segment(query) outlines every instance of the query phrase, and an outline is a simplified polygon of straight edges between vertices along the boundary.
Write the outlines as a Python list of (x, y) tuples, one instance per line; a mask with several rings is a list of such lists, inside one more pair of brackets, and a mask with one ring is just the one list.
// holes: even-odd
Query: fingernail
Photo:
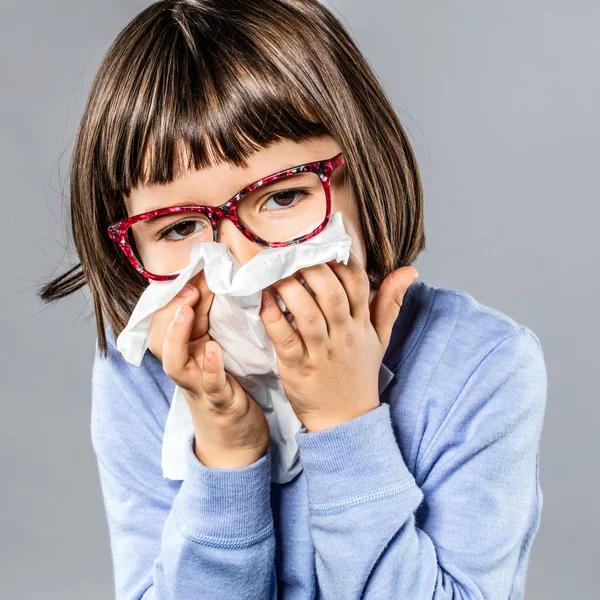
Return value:
[(174, 318), (173, 320), (179, 322), (184, 320), (185, 318), (185, 314), (181, 309), (181, 307), (178, 307), (175, 313)]
[(214, 351), (212, 348), (212, 347), (205, 346), (205, 354), (206, 358), (211, 359), (214, 355)]
[(187, 283), (177, 295), (182, 296), (191, 296), (194, 292), (193, 288), (189, 285)]

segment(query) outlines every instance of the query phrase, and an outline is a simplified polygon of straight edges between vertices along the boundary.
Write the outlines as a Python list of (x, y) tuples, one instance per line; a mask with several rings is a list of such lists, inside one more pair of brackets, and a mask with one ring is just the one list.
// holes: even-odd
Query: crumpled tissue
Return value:
[[(147, 347), (147, 339), (153, 313), (167, 304), (184, 286), (187, 281), (204, 268), (208, 288), (215, 294), (209, 313), (209, 336), (221, 345), (225, 368), (264, 412), (270, 428), (271, 481), (286, 484), (302, 470), (295, 434), (306, 429), (295, 414), (287, 398), (278, 373), (274, 348), (260, 317), (262, 290), (283, 278), (294, 274), (298, 269), (334, 260), (347, 264), (353, 239), (344, 230), (341, 212), (334, 212), (324, 230), (307, 241), (281, 248), (265, 248), (242, 266), (224, 243), (204, 242), (192, 246), (190, 264), (172, 281), (152, 281), (144, 291), (135, 307), (127, 324), (116, 340), (118, 353), (130, 363), (139, 367)], [(176, 385), (165, 427), (162, 446), (162, 461), (163, 477), (175, 480), (185, 479), (185, 461), (186, 443), (194, 429), (189, 406), (180, 388)], [(276, 299), (282, 310), (287, 310), (283, 301), (277, 294)], [(300, 277), (301, 284), (315, 297), (305, 281)], [(289, 314), (288, 319), (295, 329), (294, 317)], [(316, 222), (302, 233), (316, 228)]]

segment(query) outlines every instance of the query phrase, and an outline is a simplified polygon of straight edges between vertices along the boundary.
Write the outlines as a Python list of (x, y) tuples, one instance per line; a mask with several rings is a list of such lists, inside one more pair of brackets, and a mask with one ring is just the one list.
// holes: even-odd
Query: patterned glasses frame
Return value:
[[(123, 219), (109, 226), (108, 231), (110, 238), (120, 247), (136, 270), (149, 280), (162, 281), (174, 280), (179, 274), (163, 275), (154, 274), (146, 270), (136, 257), (129, 243), (127, 230), (137, 222), (152, 217), (156, 217), (181, 212), (197, 212), (206, 215), (211, 221), (213, 232), (213, 241), (217, 241), (219, 223), (223, 217), (229, 218), (240, 231), (251, 241), (261, 246), (268, 247), (284, 247), (289, 245), (301, 243), (315, 236), (325, 228), (331, 216), (331, 206), (330, 183), (333, 172), (344, 163), (343, 152), (329, 159), (322, 160), (295, 166), (267, 176), (246, 186), (226, 202), (218, 207), (213, 207), (200, 205), (190, 206), (173, 206), (145, 212)], [(244, 227), (238, 218), (237, 211), (237, 205), (244, 196), (261, 186), (301, 172), (312, 172), (317, 173), (324, 187), (326, 202), (326, 214), (322, 223), (310, 233), (284, 242), (267, 242)]]

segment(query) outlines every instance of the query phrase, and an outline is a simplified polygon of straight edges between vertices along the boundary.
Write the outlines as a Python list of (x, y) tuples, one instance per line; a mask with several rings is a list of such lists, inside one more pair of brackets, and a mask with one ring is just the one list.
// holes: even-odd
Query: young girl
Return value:
[[(93, 84), (76, 138), (71, 175), (71, 225), (80, 263), (41, 290), (43, 300), (54, 301), (88, 285), (94, 302), (98, 339), (93, 371), (91, 431), (109, 527), (117, 599), (378, 599), (523, 598), (530, 550), (539, 525), (543, 498), (538, 475), (539, 446), (546, 401), (546, 370), (539, 340), (532, 331), (460, 291), (433, 287), (418, 279), (412, 264), (424, 247), (422, 187), (414, 155), (390, 103), (359, 50), (334, 16), (315, 0), (162, 0), (143, 10), (119, 34), (104, 59)], [(188, 257), (189, 244), (204, 240), (225, 243), (240, 264), (302, 229), (311, 201), (324, 219), (338, 210), (353, 242), (348, 264), (331, 262), (298, 270), (316, 296), (312, 297), (294, 275), (266, 289), (260, 316), (275, 348), (282, 385), (303, 429), (296, 435), (303, 470), (285, 485), (270, 482), (269, 428), (263, 412), (224, 368), (220, 345), (207, 335), (212, 294), (201, 271), (175, 299), (153, 315), (147, 352), (140, 367), (131, 366), (117, 352), (115, 342), (147, 284), (173, 271), (172, 259)], [(175, 385), (182, 387), (195, 424), (186, 452), (187, 477), (181, 482), (161, 476), (161, 440)], [(291, 185), (296, 174), (314, 175), (312, 193)], [(275, 193), (260, 194), (270, 175), (285, 175)], [(272, 298), (278, 294), (296, 321), (296, 332)]]

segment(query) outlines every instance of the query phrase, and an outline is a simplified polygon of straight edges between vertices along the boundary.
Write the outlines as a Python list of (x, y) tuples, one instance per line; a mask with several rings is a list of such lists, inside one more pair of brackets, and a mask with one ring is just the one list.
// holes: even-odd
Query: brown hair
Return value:
[(371, 287), (376, 291), (385, 277), (395, 269), (411, 264), (425, 247), (422, 188), (416, 160), (402, 125), (365, 58), (335, 16), (316, 0), (162, 0), (144, 9), (120, 32), (105, 55), (93, 82), (76, 135), (69, 173), (71, 229), (80, 263), (39, 289), (39, 297), (47, 303), (65, 297), (87, 284), (92, 296), (97, 326), (98, 347), (104, 357), (108, 353), (103, 312), (116, 337), (123, 330), (148, 281), (138, 273), (107, 234), (108, 225), (127, 216), (123, 196), (139, 185), (169, 183), (189, 169), (177, 150), (183, 142), (196, 169), (222, 161), (245, 168), (248, 156), (282, 138), (299, 142), (313, 136), (329, 135), (335, 139), (344, 154), (348, 175), (357, 203)]

